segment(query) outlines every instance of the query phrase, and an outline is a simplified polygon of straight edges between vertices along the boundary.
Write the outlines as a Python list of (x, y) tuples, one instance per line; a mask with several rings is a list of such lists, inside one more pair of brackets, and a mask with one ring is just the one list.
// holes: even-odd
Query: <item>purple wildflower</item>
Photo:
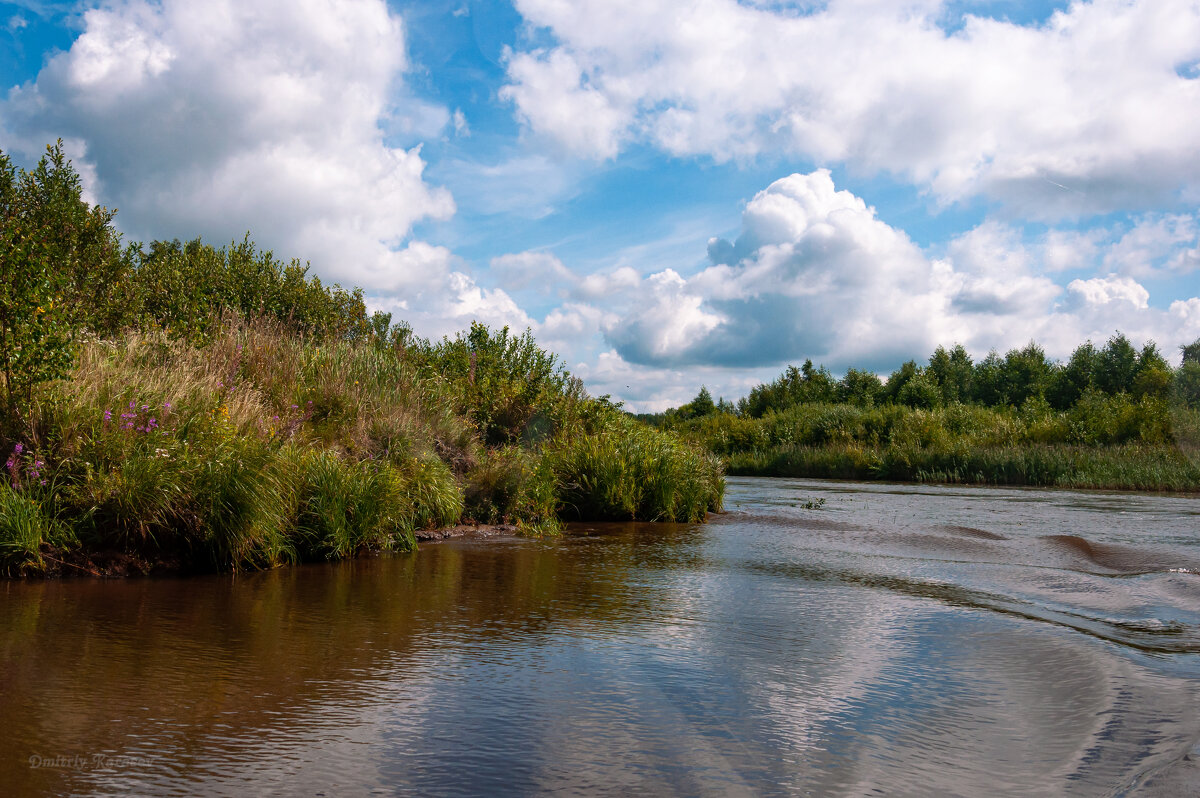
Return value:
[(19, 454), (24, 451), (24, 447), (22, 443), (17, 443), (14, 447), (14, 454)]
[(108, 423), (111, 420), (112, 414), (110, 409), (105, 409), (103, 415), (103, 419), (104, 423)]

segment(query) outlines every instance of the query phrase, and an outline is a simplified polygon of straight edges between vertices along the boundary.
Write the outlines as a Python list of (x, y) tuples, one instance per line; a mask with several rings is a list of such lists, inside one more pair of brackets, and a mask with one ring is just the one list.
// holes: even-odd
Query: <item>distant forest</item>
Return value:
[(1183, 346), (1181, 366), (1173, 369), (1154, 342), (1139, 349), (1119, 332), (1100, 347), (1089, 341), (1077, 347), (1066, 363), (1051, 361), (1035, 342), (1001, 356), (995, 351), (976, 363), (962, 346), (938, 347), (924, 366), (909, 360), (883, 380), (871, 372), (851, 368), (840, 380), (808, 359), (801, 367), (789, 366), (776, 380), (758, 386), (736, 402), (713, 398), (705, 387), (687, 404), (662, 413), (637, 416), (642, 422), (684, 435), (724, 459), (729, 474), (821, 477), (1183, 491), (1200, 491), (1200, 340)]
[(1089, 340), (1076, 348), (1067, 363), (1051, 361), (1036, 342), (1001, 356), (994, 350), (976, 364), (961, 344), (949, 349), (939, 345), (924, 367), (911, 360), (892, 372), (885, 382), (874, 373), (850, 368), (841, 379), (835, 379), (826, 367), (816, 367), (809, 358), (801, 367), (789, 366), (774, 382), (757, 386), (735, 404), (723, 399), (714, 402), (706, 387), (689, 403), (659, 414), (644, 414), (638, 417), (652, 424), (672, 423), (715, 413), (731, 413), (756, 419), (804, 403), (842, 403), (865, 407), (892, 404), (925, 410), (958, 403), (990, 407), (1020, 407), (1031, 401), (1042, 402), (1057, 410), (1068, 410), (1088, 395), (1119, 396), (1173, 400), (1193, 408), (1200, 407), (1200, 340), (1181, 346), (1182, 364), (1174, 370), (1153, 341), (1138, 349), (1119, 331), (1100, 349)]

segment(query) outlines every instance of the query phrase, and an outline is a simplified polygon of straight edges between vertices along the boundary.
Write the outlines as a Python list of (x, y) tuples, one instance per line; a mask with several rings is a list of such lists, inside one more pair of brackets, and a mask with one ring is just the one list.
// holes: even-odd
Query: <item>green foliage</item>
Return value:
[(1002, 393), (1005, 403), (1015, 406), (1021, 406), (1030, 399), (1044, 397), (1050, 385), (1053, 366), (1047, 359), (1041, 347), (1032, 342), (1022, 349), (1010, 351), (1005, 357), (1000, 379), (1004, 387)]
[(1174, 376), (1174, 384), (1173, 388), (1175, 400), (1182, 404), (1192, 408), (1200, 409), (1200, 360), (1184, 362)]
[[(925, 409), (894, 405), (863, 407), (846, 404), (805, 404), (758, 418), (735, 417), (692, 420), (674, 429), (726, 459), (728, 471), (735, 474), (1076, 486), (1197, 490), (1195, 446), (1200, 439), (1200, 412), (1176, 406), (1154, 396), (1108, 395), (1091, 389), (1068, 411), (1054, 410), (1046, 399), (1034, 395), (1019, 408), (957, 404)], [(1136, 455), (1137, 468), (1118, 468), (1119, 459)], [(1120, 483), (1122, 473), (1131, 481)]]
[(974, 402), (986, 406), (997, 406), (1007, 404), (1007, 391), (1004, 382), (1004, 362), (994, 349), (982, 360), (975, 365), (972, 377), (973, 387), (971, 398)]
[(1138, 352), (1123, 334), (1118, 333), (1112, 337), (1097, 356), (1095, 382), (1098, 389), (1110, 395), (1121, 393), (1132, 393), (1138, 370)]
[(519, 443), (534, 445), (551, 437), (564, 425), (577, 419), (579, 412), (586, 412), (582, 385), (567, 374), (555, 355), (537, 346), (528, 330), (519, 336), (512, 335), (506, 326), (496, 333), (476, 321), (467, 333), (424, 348), (420, 355), (426, 368), (449, 382), (460, 410), (472, 418), (486, 446), (501, 446)]
[(835, 394), (837, 401), (853, 404), (862, 407), (869, 407), (875, 404), (881, 396), (883, 391), (883, 384), (879, 377), (873, 373), (866, 371), (862, 371), (851, 368), (839, 382)]
[(809, 358), (799, 370), (790, 365), (775, 382), (755, 387), (749, 395), (738, 403), (738, 413), (757, 418), (772, 410), (779, 411), (801, 403), (833, 401), (837, 385), (828, 370), (823, 367), (817, 369)]
[(1200, 338), (1192, 343), (1180, 346), (1182, 357), (1183, 364), (1192, 363), (1200, 363)]
[(79, 194), (78, 179), (68, 172), (60, 145), (49, 149), (32, 173), (24, 173), (13, 167), (8, 157), (0, 151), (0, 356), (6, 409), (10, 424), (19, 421), (22, 408), (32, 402), (35, 385), (64, 377), (71, 364), (72, 329), (64, 295), (69, 286), (63, 264), (75, 260), (71, 245), (73, 229), (57, 225), (56, 214), (71, 216)]
[(386, 313), (368, 318), (361, 290), (348, 291), (337, 285), (327, 289), (318, 278), (308, 276), (309, 267), (295, 260), (285, 263), (274, 258), (273, 253), (259, 251), (249, 237), (219, 250), (196, 239), (188, 243), (156, 241), (146, 250), (136, 249), (136, 267), (130, 278), (138, 313), (129, 321), (152, 322), (187, 340), (202, 342), (218, 327), (222, 314), (231, 311), (248, 318), (267, 317), (283, 323), (287, 329), (313, 338), (337, 340), (390, 339), (389, 317)]
[(1077, 402), (1085, 393), (1096, 388), (1096, 382), (1099, 366), (1099, 352), (1089, 340), (1076, 348), (1067, 364), (1059, 369), (1052, 375), (1048, 398), (1053, 406), (1058, 409), (1067, 409)]
[[(117, 550), (217, 569), (264, 568), (301, 559), (351, 556), (362, 551), (412, 548), (415, 530), (467, 521), (514, 521), (535, 532), (555, 530), (563, 509), (572, 517), (626, 517), (698, 520), (720, 505), (721, 473), (716, 461), (698, 448), (629, 421), (607, 397), (592, 398), (533, 337), (473, 324), (469, 332), (431, 345), (383, 311), (368, 315), (362, 291), (325, 286), (297, 261), (284, 262), (245, 239), (220, 249), (195, 240), (121, 246), (109, 211), (83, 202), (81, 182), (58, 144), (26, 175), (0, 153), (0, 359), (10, 422), (0, 433), (0, 442), (15, 446), (0, 501), (0, 568), (15, 572), (42, 568), (41, 548), (49, 544)], [(692, 409), (705, 418), (732, 413), (703, 390)], [(46, 450), (26, 464), (25, 436)], [(804, 381), (830, 380), (806, 364)], [(600, 476), (614, 464), (623, 476), (611, 482)], [(612, 454), (611, 464), (590, 460), (587, 452)]]
[(537, 472), (538, 458), (532, 453), (518, 446), (507, 446), (486, 451), (480, 461), (467, 477), (465, 488), (465, 508), (468, 516), (479, 522), (492, 523), (521, 520), (553, 514), (552, 489), (549, 497), (545, 496), (545, 489), (552, 486)]
[(724, 489), (722, 469), (717, 459), (679, 441), (672, 436), (641, 425), (631, 419), (613, 415), (599, 434), (587, 436), (566, 436), (546, 455), (559, 488), (560, 513), (566, 518), (579, 519), (674, 521), (702, 521), (707, 512), (721, 509)]
[(939, 406), (942, 401), (942, 393), (934, 377), (926, 372), (921, 370), (910, 379), (905, 380), (897, 392), (895, 398), (897, 403), (910, 407), (920, 409), (929, 409)]
[[(1183, 346), (1184, 363), (1174, 370), (1151, 341), (1139, 351), (1119, 332), (1099, 350), (1089, 341), (1076, 348), (1066, 365), (1052, 362), (1035, 342), (1001, 355), (994, 351), (975, 364), (962, 346), (936, 348), (926, 368), (908, 360), (882, 383), (876, 375), (851, 368), (836, 385), (832, 399), (813, 399), (824, 394), (806, 383), (825, 369), (789, 367), (777, 381), (757, 387), (737, 405), (738, 415), (708, 419), (670, 409), (652, 419), (663, 428), (676, 431), (725, 459), (731, 473), (999, 482), (1007, 484), (1114, 485), (1120, 474), (1129, 474), (1129, 485), (1195, 485), (1177, 458), (1159, 459), (1169, 465), (1138, 471), (1119, 468), (1105, 455), (1081, 454), (1103, 449), (1184, 453), (1194, 463), (1200, 440), (1200, 343)], [(1075, 467), (1085, 460), (1094, 466)]]
[[(199, 346), (160, 330), (84, 342), (69, 380), (53, 385), (32, 408), (30, 421), (45, 444), (36, 456), (22, 448), (8, 471), (11, 490), (36, 487), (38, 515), (28, 500), (12, 501), (13, 524), (0, 546), (9, 572), (40, 569), (38, 550), (52, 538), (87, 551), (118, 550), (150, 562), (166, 559), (194, 568), (234, 570), (413, 547), (415, 530), (464, 522), (512, 522), (539, 535), (558, 528), (560, 517), (700, 520), (720, 505), (721, 473), (715, 458), (669, 434), (646, 430), (604, 400), (590, 400), (564, 372), (552, 371), (549, 384), (529, 396), (525, 414), (505, 416), (477, 395), (465, 402), (460, 392), (470, 379), (446, 379), (437, 348), (413, 341), (402, 351), (374, 340), (316, 342), (291, 333), (284, 322), (227, 319)], [(554, 362), (525, 336), (524, 353), (502, 348), (522, 369)], [(514, 442), (488, 447), (477, 418), (490, 418)], [(492, 360), (487, 362), (492, 385), (515, 385)], [(530, 435), (531, 421), (540, 414), (552, 422), (549, 429)], [(615, 464), (623, 477), (606, 481), (603, 470)], [(586, 459), (588, 451), (610, 458), (603, 463)], [(495, 415), (463, 417), (458, 408)], [(493, 342), (505, 339), (484, 329), (481, 334)]]
[(968, 401), (972, 394), (973, 372), (973, 361), (963, 346), (959, 343), (950, 352), (940, 345), (930, 358), (929, 372), (941, 390), (943, 404), (949, 404)]
[(10, 576), (45, 570), (43, 546), (69, 545), (72, 541), (69, 530), (43, 509), (44, 500), (32, 491), (18, 489), (0, 481), (0, 573)]

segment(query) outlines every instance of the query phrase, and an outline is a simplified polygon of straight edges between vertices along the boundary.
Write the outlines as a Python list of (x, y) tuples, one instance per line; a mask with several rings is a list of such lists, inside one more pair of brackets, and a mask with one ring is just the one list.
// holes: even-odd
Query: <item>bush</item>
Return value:
[(631, 420), (615, 417), (602, 433), (589, 436), (569, 436), (546, 454), (556, 481), (560, 512), (564, 517), (580, 519), (674, 521), (701, 521), (707, 513), (721, 509), (724, 489), (721, 464), (715, 458), (664, 433), (642, 426)]

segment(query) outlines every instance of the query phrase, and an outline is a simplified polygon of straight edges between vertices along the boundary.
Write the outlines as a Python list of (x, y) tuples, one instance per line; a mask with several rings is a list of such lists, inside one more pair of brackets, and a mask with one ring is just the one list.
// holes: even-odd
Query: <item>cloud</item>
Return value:
[(1130, 278), (1112, 276), (1105, 278), (1094, 278), (1087, 280), (1074, 280), (1067, 286), (1076, 306), (1096, 308), (1119, 302), (1126, 302), (1134, 308), (1143, 310), (1148, 307), (1149, 293), (1145, 288)]
[(951, 31), (942, 27), (948, 9), (937, 1), (898, 3), (835, 0), (798, 10), (724, 0), (623, 0), (518, 0), (517, 7), (531, 25), (547, 31), (555, 46), (509, 55), (508, 85), (502, 92), (532, 132), (578, 154), (604, 159), (637, 142), (650, 142), (672, 155), (740, 159), (766, 152), (799, 154), (820, 164), (845, 163), (869, 173), (888, 172), (930, 190), (944, 203), (982, 194), (1003, 201), (1019, 212), (1049, 220), (1175, 201), (1182, 190), (1194, 192), (1200, 173), (1200, 81), (1187, 67), (1200, 60), (1200, 7), (1189, 0), (1100, 0), (1073, 3), (1041, 24), (1024, 25), (971, 15)]
[(1051, 279), (1044, 257), (1064, 239), (1054, 231), (1028, 245), (1015, 230), (991, 219), (951, 241), (942, 257), (930, 257), (901, 232), (882, 221), (860, 197), (836, 188), (827, 170), (781, 178), (753, 198), (745, 208), (741, 233), (733, 243), (715, 238), (708, 246), (711, 265), (686, 280), (670, 269), (649, 276), (600, 327), (615, 353), (631, 364), (664, 369), (777, 366), (810, 357), (839, 371), (851, 366), (890, 370), (906, 359), (926, 357), (937, 345), (960, 342), (978, 356), (995, 347), (1003, 351), (1036, 340), (1059, 358), (1087, 338), (1104, 340), (1119, 328), (1140, 342), (1152, 338), (1169, 347), (1200, 336), (1200, 298), (1177, 302), (1168, 310), (1152, 307), (1149, 291), (1131, 276), (1115, 274), (1073, 280), (1064, 288)]
[(477, 301), (486, 315), (491, 300), (506, 308), (505, 298), (462, 284), (448, 251), (411, 238), (412, 226), (423, 219), (448, 219), (456, 210), (449, 191), (427, 184), (420, 149), (386, 144), (384, 129), (446, 127), (453, 118), (444, 108), (409, 100), (402, 78), (407, 66), (403, 21), (380, 0), (235, 3), (228, 0), (146, 2), (109, 2), (83, 13), (83, 31), (68, 50), (51, 58), (34, 82), (12, 89), (3, 105), (4, 136), (33, 152), (59, 136), (67, 138), (89, 191), (101, 201), (120, 210), (117, 222), (138, 239), (204, 236), (215, 244), (239, 238), (250, 228), (254, 239), (283, 257), (306, 257), (323, 278), (359, 285), (376, 296), (400, 295), (460, 310)]
[(493, 257), (490, 262), (490, 270), (506, 289), (514, 292), (529, 291), (545, 295), (555, 295), (561, 298), (585, 301), (607, 300), (626, 295), (643, 287), (643, 279), (635, 269), (629, 266), (617, 266), (582, 276), (570, 270), (552, 253), (541, 251), (526, 251)]
[(1135, 276), (1150, 276), (1164, 272), (1186, 273), (1200, 269), (1200, 226), (1195, 217), (1184, 214), (1161, 214), (1144, 216), (1114, 243), (1104, 255), (1103, 264), (1109, 270)]
[(502, 255), (491, 259), (490, 267), (506, 288), (514, 291), (530, 288), (546, 293), (553, 293), (562, 286), (574, 282), (575, 277), (562, 263), (559, 259), (550, 253), (533, 251)]
[(613, 106), (609, 95), (590, 86), (588, 76), (568, 52), (558, 49), (553, 52), (509, 55), (508, 72), (514, 82), (504, 87), (500, 94), (501, 98), (515, 102), (522, 119), (533, 128), (544, 133), (572, 153), (600, 158), (608, 158), (617, 155), (618, 135), (627, 123), (626, 114)]

